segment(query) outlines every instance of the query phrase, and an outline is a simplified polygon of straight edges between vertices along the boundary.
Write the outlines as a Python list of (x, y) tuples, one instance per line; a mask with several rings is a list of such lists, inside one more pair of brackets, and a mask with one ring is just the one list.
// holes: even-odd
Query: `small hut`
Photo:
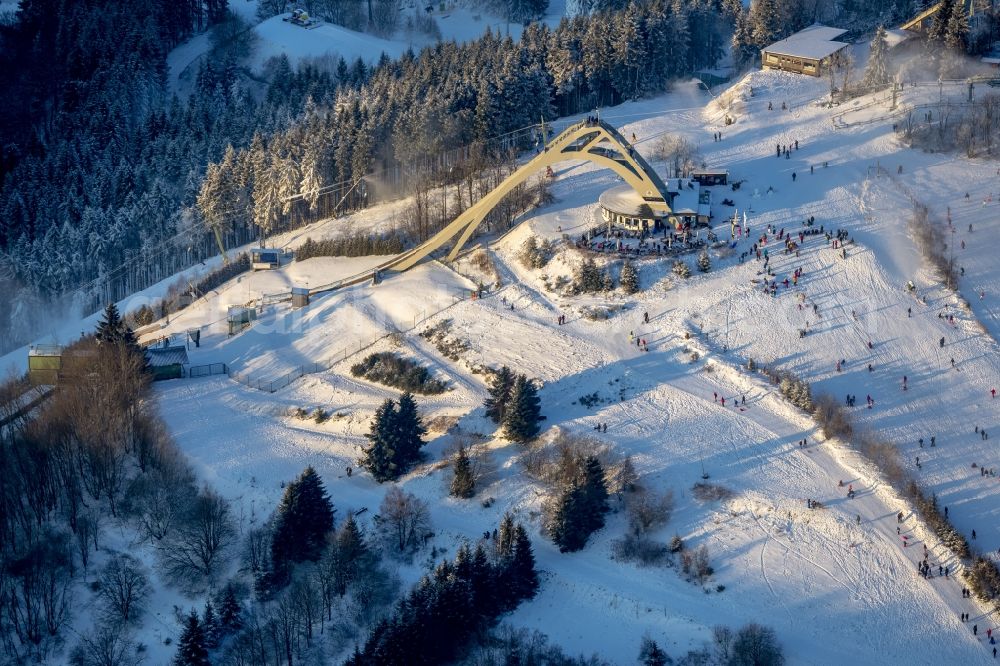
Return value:
[(153, 381), (180, 378), (185, 377), (185, 366), (189, 363), (185, 346), (173, 346), (164, 348), (157, 348), (146, 350)]
[(184, 345), (167, 346), (169, 341), (165, 340), (163, 346), (146, 348), (146, 354), (153, 380), (157, 381), (169, 379), (181, 378), (185, 376), (185, 367), (189, 362), (186, 349)]

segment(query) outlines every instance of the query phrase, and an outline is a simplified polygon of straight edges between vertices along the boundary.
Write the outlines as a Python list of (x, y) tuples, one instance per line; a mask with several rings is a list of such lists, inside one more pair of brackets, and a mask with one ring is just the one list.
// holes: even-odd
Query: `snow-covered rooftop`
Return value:
[[(623, 215), (648, 217), (652, 209), (646, 201), (628, 184), (623, 184), (604, 191), (599, 198), (599, 202), (602, 207), (610, 211)], [(640, 210), (642, 206), (646, 206), (646, 210)]]
[(834, 41), (848, 31), (841, 29), (815, 24), (796, 33), (765, 48), (763, 51), (797, 57), (820, 60), (829, 56), (847, 46), (846, 42)]

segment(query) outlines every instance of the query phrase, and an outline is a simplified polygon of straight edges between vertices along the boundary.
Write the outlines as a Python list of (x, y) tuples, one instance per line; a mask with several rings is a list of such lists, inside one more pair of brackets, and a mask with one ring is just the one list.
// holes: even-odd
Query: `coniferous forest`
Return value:
[[(360, 60), (323, 69), (310, 63), (293, 70), (285, 57), (273, 59), (260, 77), (242, 67), (245, 48), (225, 40), (201, 63), (191, 95), (182, 98), (170, 93), (165, 56), (188, 36), (209, 28), (220, 36), (237, 32), (223, 0), (192, 4), (150, 0), (114, 3), (25, 0), (9, 24), (0, 26), (0, 82), (10, 92), (0, 104), (0, 267), (9, 298), (0, 305), (0, 350), (28, 340), (43, 324), (44, 305), (57, 300), (91, 312), (219, 251), (211, 226), (219, 230), (226, 246), (248, 242), (259, 235), (452, 179), (465, 179), (513, 141), (487, 141), (542, 121), (663, 91), (671, 79), (713, 63), (722, 50), (732, 20), (717, 0), (605, 4), (554, 28), (529, 24), (520, 42), (490, 34), (468, 44), (445, 43), (368, 67)], [(387, 174), (382, 190), (360, 182), (369, 173)], [(528, 146), (533, 136), (511, 134)], [(299, 201), (282, 202), (289, 195), (302, 195)]]

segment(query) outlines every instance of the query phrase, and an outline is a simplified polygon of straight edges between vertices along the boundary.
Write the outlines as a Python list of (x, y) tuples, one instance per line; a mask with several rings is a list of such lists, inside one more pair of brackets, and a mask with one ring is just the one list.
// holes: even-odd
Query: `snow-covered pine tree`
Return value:
[(702, 250), (698, 257), (697, 264), (698, 270), (701, 272), (709, 272), (711, 269), (711, 261), (707, 250)]
[(672, 272), (677, 276), (683, 279), (686, 279), (690, 277), (691, 273), (689, 266), (682, 260), (678, 259), (673, 263)]
[(405, 391), (400, 397), (395, 418), (398, 444), (395, 460), (401, 470), (420, 459), (420, 450), (425, 444), (423, 436), (427, 433), (417, 410), (417, 406), (412, 394)]
[(781, 17), (775, 0), (754, 0), (750, 6), (748, 17), (751, 42), (758, 50), (776, 41), (781, 33), (782, 27)]
[(287, 486), (282, 500), (276, 512), (271, 544), (271, 555), (276, 581), (286, 580), (289, 564), (305, 561), (317, 561), (325, 547), (327, 534), (333, 529), (335, 511), (321, 479), (310, 465), (303, 472), (300, 477)]
[(210, 666), (208, 655), (205, 643), (205, 638), (199, 617), (196, 611), (192, 609), (186, 620), (183, 630), (177, 644), (177, 651), (172, 662), (172, 666)]
[(471, 498), (475, 493), (475, 481), (470, 460), (464, 446), (460, 445), (453, 460), (453, 477), (450, 487), (450, 493), (452, 496), (464, 499)]
[(506, 412), (503, 423), (503, 431), (506, 438), (514, 442), (525, 443), (535, 438), (540, 429), (538, 424), (541, 418), (540, 409), (540, 400), (533, 382), (523, 375), (518, 375), (511, 392), (510, 407)]
[(502, 423), (504, 415), (508, 407), (511, 393), (515, 380), (515, 376), (507, 366), (503, 366), (500, 370), (493, 375), (485, 403), (486, 415), (497, 424)]
[(623, 291), (627, 294), (631, 294), (636, 293), (639, 289), (639, 280), (638, 273), (633, 264), (626, 260), (622, 268), (620, 275), (620, 284)]
[(222, 592), (219, 602), (219, 608), (218, 615), (221, 632), (223, 636), (230, 635), (243, 627), (242, 608), (236, 593), (235, 587), (232, 583), (228, 583)]
[(888, 51), (887, 34), (884, 26), (879, 25), (871, 42), (870, 53), (863, 79), (863, 86), (869, 88), (884, 86), (890, 82), (887, 58)]
[(205, 646), (207, 650), (213, 650), (218, 648), (221, 634), (219, 620), (212, 603), (211, 599), (207, 599), (203, 613), (201, 624), (203, 632)]
[(642, 666), (665, 666), (672, 663), (668, 656), (658, 645), (655, 641), (649, 638), (644, 638), (641, 646), (639, 659)]
[(106, 306), (102, 319), (99, 323), (96, 332), (96, 338), (99, 343), (116, 344), (124, 342), (127, 334), (128, 328), (121, 317), (116, 304), (112, 302)]
[(365, 448), (359, 464), (369, 471), (377, 482), (381, 483), (396, 478), (400, 472), (397, 463), (398, 432), (396, 426), (396, 418), (397, 414), (395, 403), (388, 398), (376, 411), (369, 432), (366, 436), (370, 444)]
[(962, 9), (962, 5), (954, 5), (949, 16), (946, 27), (944, 42), (947, 47), (956, 51), (964, 52), (967, 48), (969, 31), (969, 25), (967, 13)]
[(942, 0), (941, 7), (934, 15), (930, 29), (928, 32), (928, 39), (932, 42), (939, 44), (944, 44), (948, 34), (948, 27), (955, 5), (955, 0)]
[(333, 591), (339, 596), (343, 597), (351, 585), (357, 581), (363, 572), (371, 567), (373, 557), (363, 533), (351, 514), (337, 531), (326, 564), (331, 570), (333, 581)]

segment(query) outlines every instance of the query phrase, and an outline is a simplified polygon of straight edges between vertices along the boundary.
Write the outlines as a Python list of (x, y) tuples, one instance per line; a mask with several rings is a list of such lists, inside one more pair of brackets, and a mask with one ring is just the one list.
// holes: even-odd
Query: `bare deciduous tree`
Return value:
[(411, 493), (407, 493), (394, 485), (388, 490), (380, 507), (380, 513), (376, 520), (388, 545), (398, 553), (412, 552), (417, 549), (424, 538), (429, 532), (430, 524), (429, 511), (426, 503)]
[(190, 585), (197, 585), (200, 581), (212, 578), (223, 561), (236, 535), (228, 504), (225, 499), (208, 488), (204, 488), (191, 502), (173, 533), (162, 542), (159, 550), (165, 571), (173, 580)]
[(669, 490), (659, 493), (652, 490), (641, 489), (629, 495), (626, 506), (630, 530), (636, 535), (641, 535), (665, 524), (669, 521), (674, 505), (673, 493)]
[(142, 662), (142, 656), (137, 653), (135, 644), (128, 637), (123, 628), (111, 625), (102, 625), (91, 633), (81, 637), (81, 641), (73, 650), (70, 655), (70, 663), (74, 666), (134, 666)]
[(149, 594), (151, 589), (143, 566), (137, 559), (127, 554), (117, 554), (111, 558), (102, 570), (98, 581), (99, 585), (98, 594), (103, 603), (105, 612), (110, 620), (117, 623), (126, 624), (134, 622), (142, 612), (142, 606)]

